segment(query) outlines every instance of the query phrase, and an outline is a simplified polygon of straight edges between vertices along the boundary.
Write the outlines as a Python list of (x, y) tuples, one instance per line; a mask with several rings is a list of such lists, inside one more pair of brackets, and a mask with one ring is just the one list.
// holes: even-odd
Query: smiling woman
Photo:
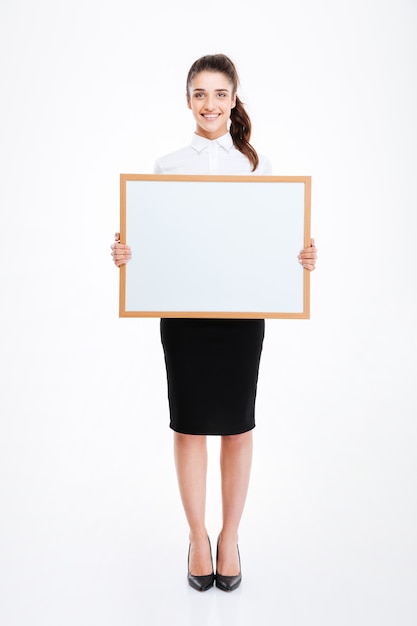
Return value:
[[(188, 582), (195, 590), (204, 591), (212, 587), (215, 580), (217, 587), (225, 591), (233, 591), (241, 584), (241, 568), (238, 546), (238, 530), (246, 499), (252, 460), (252, 431), (255, 426), (255, 404), (259, 366), (264, 336), (264, 319), (197, 319), (161, 318), (161, 336), (166, 364), (171, 427), (174, 431), (175, 459), (180, 492), (189, 527)], [(237, 94), (239, 80), (235, 66), (227, 56), (219, 54), (201, 57), (190, 67), (186, 84), (186, 98), (197, 125), (191, 144), (157, 160), (155, 174), (180, 174), (271, 175), (272, 169), (269, 160), (256, 152), (250, 143), (251, 121)], [(207, 459), (207, 435), (221, 435), (221, 467), (223, 522), (217, 543), (216, 576), (213, 568), (210, 544), (205, 524), (205, 510)], [(121, 243), (117, 232), (113, 252), (114, 263), (119, 267), (130, 259), (130, 247)], [(305, 269), (311, 270), (315, 267), (316, 251), (313, 241), (311, 246), (301, 251), (298, 258)]]

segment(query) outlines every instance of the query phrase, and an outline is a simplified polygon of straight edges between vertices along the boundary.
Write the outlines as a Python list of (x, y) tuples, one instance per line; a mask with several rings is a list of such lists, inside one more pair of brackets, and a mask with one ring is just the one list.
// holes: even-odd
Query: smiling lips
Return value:
[(203, 114), (203, 117), (208, 121), (213, 121), (217, 119), (220, 115), (221, 114)]

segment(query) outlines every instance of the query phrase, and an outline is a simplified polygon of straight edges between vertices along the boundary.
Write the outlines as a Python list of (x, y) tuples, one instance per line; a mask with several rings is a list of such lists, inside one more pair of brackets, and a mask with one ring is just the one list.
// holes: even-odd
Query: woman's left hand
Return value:
[(298, 256), (299, 261), (303, 268), (312, 271), (315, 269), (315, 263), (317, 259), (317, 249), (315, 246), (315, 240), (311, 239), (310, 247), (305, 248), (301, 250)]

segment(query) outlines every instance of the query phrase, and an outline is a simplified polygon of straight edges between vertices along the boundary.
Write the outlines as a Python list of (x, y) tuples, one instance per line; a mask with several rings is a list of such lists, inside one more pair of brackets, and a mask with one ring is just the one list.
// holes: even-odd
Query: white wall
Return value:
[[(126, 624), (253, 623), (262, 606), (268, 617), (262, 624), (416, 624), (416, 586), (416, 319), (415, 236), (417, 225), (417, 6), (415, 0), (277, 1), (201, 3), (187, 1), (148, 3), (125, 0), (21, 1), (0, 0), (0, 18), (1, 326), (0, 544), (1, 620), (3, 624)], [(275, 174), (311, 174), (313, 179), (312, 231), (319, 249), (319, 267), (312, 277), (312, 317), (310, 321), (268, 321), (259, 387), (253, 480), (241, 532), (246, 548), (246, 595), (235, 596), (232, 614), (219, 602), (197, 609), (192, 595), (181, 610), (164, 601), (151, 603), (153, 585), (142, 578), (139, 598), (135, 574), (183, 568), (187, 543), (186, 528), (175, 482), (158, 320), (118, 320), (118, 272), (112, 265), (109, 247), (118, 224), (120, 172), (151, 172), (155, 157), (188, 143), (195, 126), (184, 100), (184, 82), (190, 64), (200, 55), (219, 51), (231, 55), (241, 74), (241, 94), (253, 119), (253, 145), (272, 159)], [(210, 441), (211, 455), (208, 524), (214, 538), (219, 526), (217, 441)], [(250, 593), (255, 572), (273, 563), (280, 591)], [(182, 569), (178, 570), (178, 586), (185, 587)]]

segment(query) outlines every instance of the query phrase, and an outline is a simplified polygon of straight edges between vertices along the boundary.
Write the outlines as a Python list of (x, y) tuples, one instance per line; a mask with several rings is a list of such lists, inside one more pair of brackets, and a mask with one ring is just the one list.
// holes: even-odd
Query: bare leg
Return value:
[(246, 499), (248, 488), (251, 468), (253, 443), (252, 430), (242, 434), (222, 437), (220, 461), (221, 465), (222, 488), (223, 524), (219, 546), (218, 572), (225, 576), (235, 576), (240, 572), (238, 555), (236, 547), (238, 542), (238, 530)]
[(206, 436), (181, 434), (174, 432), (174, 453), (179, 489), (185, 513), (190, 529), (189, 537), (191, 545), (189, 568), (191, 573), (196, 576), (204, 576), (212, 573), (212, 566), (207, 532), (205, 524), (206, 490), (207, 462), (207, 449)]

